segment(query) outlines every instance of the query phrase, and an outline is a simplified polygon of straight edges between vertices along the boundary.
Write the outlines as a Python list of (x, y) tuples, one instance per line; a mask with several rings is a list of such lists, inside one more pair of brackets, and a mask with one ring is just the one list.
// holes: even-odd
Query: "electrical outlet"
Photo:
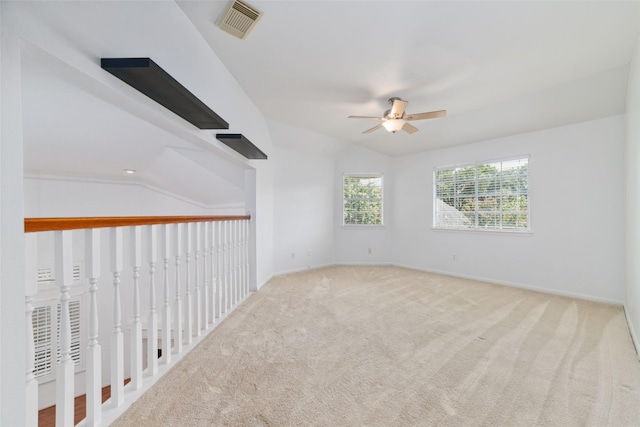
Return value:
[(457, 261), (457, 255), (455, 254), (452, 255), (452, 260), (455, 261)]
[(295, 252), (291, 252), (291, 258), (294, 259), (296, 255)]
[(372, 254), (372, 248), (368, 248), (368, 254)]

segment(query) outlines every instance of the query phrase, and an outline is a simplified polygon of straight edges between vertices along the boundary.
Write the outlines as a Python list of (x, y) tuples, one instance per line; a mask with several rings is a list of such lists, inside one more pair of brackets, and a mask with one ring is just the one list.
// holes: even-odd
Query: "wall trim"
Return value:
[(618, 306), (622, 306), (624, 305), (622, 301), (576, 293), (559, 291), (552, 289), (522, 284), (514, 282), (498, 280), (479, 276), (467, 275), (440, 270), (417, 267), (400, 263), (392, 263), (392, 265), (405, 268), (438, 274), (472, 280), (480, 281), (488, 283), (534, 291), (547, 294), (555, 295), (572, 298), (601, 303)]
[[(522, 284), (514, 282), (498, 280), (479, 276), (460, 274), (448, 271), (418, 267), (406, 264), (394, 262), (333, 262), (331, 263), (322, 264), (274, 273), (272, 277), (282, 276), (287, 274), (340, 265), (349, 266), (393, 266), (431, 273), (472, 280), (516, 288), (529, 290), (542, 293), (578, 299), (594, 302), (624, 307), (624, 302), (611, 299), (576, 293), (559, 291), (551, 289)], [(640, 348), (637, 338), (635, 344), (637, 348)], [(631, 324), (627, 314), (627, 323)]]
[(338, 264), (331, 262), (329, 263), (317, 264), (312, 266), (308, 266), (296, 268), (288, 270), (277, 272), (272, 275), (272, 278), (290, 274), (313, 270), (328, 267)]
[(624, 310), (626, 319), (631, 337), (636, 351), (636, 355), (638, 359), (639, 361), (640, 359), (640, 342), (638, 338), (638, 336), (635, 331), (629, 314), (629, 310), (627, 309), (626, 305), (623, 305)]
[(124, 179), (114, 179), (96, 178), (72, 176), (54, 175), (47, 175), (28, 173), (24, 173), (24, 179), (48, 181), (60, 181), (80, 183), (91, 183), (117, 185), (124, 185), (141, 187), (153, 192), (196, 206), (203, 209), (236, 209), (245, 207), (244, 201), (229, 202), (220, 204), (205, 204), (183, 196), (156, 187), (143, 182)]

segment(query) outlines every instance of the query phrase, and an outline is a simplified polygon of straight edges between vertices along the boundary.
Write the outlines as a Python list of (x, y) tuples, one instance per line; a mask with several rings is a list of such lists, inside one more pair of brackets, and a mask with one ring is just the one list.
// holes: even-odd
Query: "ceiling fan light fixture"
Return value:
[(397, 119), (393, 120), (387, 120), (383, 123), (382, 124), (385, 129), (389, 132), (394, 133), (401, 129), (404, 125), (405, 124), (405, 120), (401, 119)]

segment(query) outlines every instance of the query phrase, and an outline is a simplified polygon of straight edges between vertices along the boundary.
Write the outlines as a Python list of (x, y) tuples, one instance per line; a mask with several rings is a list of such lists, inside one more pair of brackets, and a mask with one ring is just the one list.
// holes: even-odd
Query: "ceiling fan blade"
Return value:
[(395, 98), (392, 105), (390, 115), (392, 115), (395, 117), (402, 117), (405, 111), (408, 101), (405, 101), (398, 98)]
[(406, 132), (410, 134), (412, 134), (418, 131), (419, 129), (407, 122), (405, 122), (405, 123), (401, 129)]
[(426, 112), (424, 113), (410, 114), (404, 117), (405, 120), (419, 120), (436, 118), (445, 117), (446, 115), (446, 110), (440, 110), (438, 111)]
[(381, 120), (385, 120), (384, 119), (380, 117), (370, 116), (348, 116), (348, 118), (363, 119)]
[(375, 126), (374, 127), (367, 130), (361, 133), (365, 134), (370, 133), (383, 127), (382, 124), (379, 124)]

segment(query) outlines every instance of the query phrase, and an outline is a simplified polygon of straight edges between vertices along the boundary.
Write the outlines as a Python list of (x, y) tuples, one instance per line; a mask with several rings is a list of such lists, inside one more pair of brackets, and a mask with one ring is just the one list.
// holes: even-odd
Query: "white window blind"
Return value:
[(343, 177), (343, 225), (383, 225), (383, 178), (381, 174), (362, 175), (346, 174)]
[[(41, 381), (47, 381), (55, 378), (55, 367), (61, 360), (60, 341), (60, 304), (55, 300), (36, 302), (32, 317), (32, 321), (34, 333), (35, 351), (35, 364), (34, 375)], [(77, 371), (84, 369), (84, 362), (82, 356), (82, 313), (81, 296), (71, 298), (69, 302), (71, 333), (71, 355)], [(54, 309), (58, 314), (53, 318)]]
[(434, 203), (433, 224), (435, 228), (452, 229), (520, 231), (528, 231), (530, 227), (529, 215), (528, 172), (528, 157), (516, 159), (493, 161), (439, 168), (434, 169)]

